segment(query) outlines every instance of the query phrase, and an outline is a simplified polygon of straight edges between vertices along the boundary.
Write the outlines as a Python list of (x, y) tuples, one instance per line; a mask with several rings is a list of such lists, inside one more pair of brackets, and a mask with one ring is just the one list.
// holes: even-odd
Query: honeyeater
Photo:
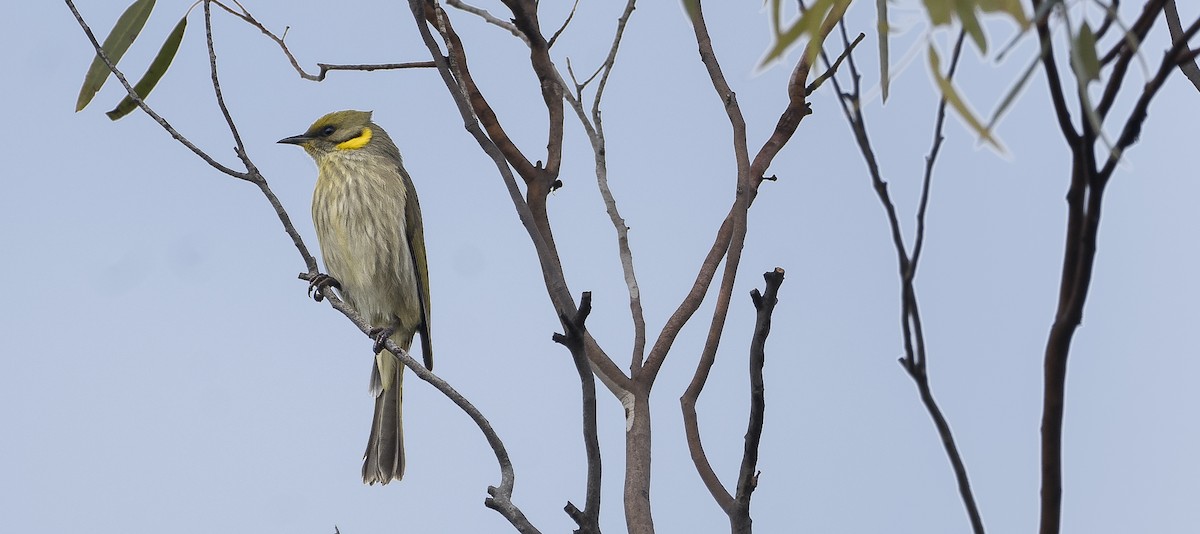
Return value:
[(278, 142), (301, 146), (317, 163), (318, 176), (313, 196), (312, 215), (327, 274), (313, 281), (318, 301), (323, 291), (332, 286), (373, 328), (375, 357), (370, 389), (375, 398), (374, 416), (362, 470), (364, 483), (371, 484), (401, 479), (404, 471), (402, 419), (402, 390), (403, 364), (381, 345), (389, 338), (407, 352), (416, 333), (420, 334), (424, 365), (432, 370), (429, 318), (429, 284), (421, 213), (413, 183), (403, 166), (400, 151), (385, 131), (372, 121), (372, 112), (347, 110), (330, 113), (318, 119), (302, 134), (283, 139)]

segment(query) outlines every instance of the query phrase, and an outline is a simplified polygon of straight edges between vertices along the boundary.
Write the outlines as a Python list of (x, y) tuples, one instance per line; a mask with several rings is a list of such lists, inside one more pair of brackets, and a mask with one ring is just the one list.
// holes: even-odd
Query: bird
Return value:
[(429, 314), (429, 281), (422, 218), (415, 187), (403, 164), (400, 151), (385, 130), (373, 122), (371, 111), (346, 110), (329, 113), (316, 120), (304, 133), (282, 139), (277, 142), (300, 146), (314, 159), (319, 170), (312, 201), (312, 216), (326, 272), (310, 279), (310, 289), (318, 302), (330, 287), (373, 327), (370, 333), (375, 342), (370, 390), (375, 399), (374, 415), (362, 469), (363, 483), (370, 485), (403, 479), (405, 463), (402, 423), (402, 392), (403, 364), (383, 346), (388, 338), (408, 352), (416, 334), (420, 335), (424, 366), (433, 369)]

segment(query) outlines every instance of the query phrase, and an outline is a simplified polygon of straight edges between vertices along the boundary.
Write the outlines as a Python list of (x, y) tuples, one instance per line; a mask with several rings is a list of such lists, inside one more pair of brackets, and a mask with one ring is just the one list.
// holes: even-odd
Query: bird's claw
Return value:
[(374, 341), (373, 349), (376, 354), (384, 350), (386, 342), (395, 331), (395, 327), (388, 327), (384, 328), (373, 328), (367, 333)]
[(322, 273), (318, 273), (310, 279), (308, 291), (308, 296), (317, 302), (321, 302), (325, 297), (324, 293), (327, 288), (331, 287), (340, 290), (341, 286), (340, 282), (331, 276)]

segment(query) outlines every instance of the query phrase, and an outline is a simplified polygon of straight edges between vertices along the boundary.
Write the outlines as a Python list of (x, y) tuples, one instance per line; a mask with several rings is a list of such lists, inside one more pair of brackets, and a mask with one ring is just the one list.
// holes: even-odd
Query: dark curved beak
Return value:
[(277, 143), (284, 144), (302, 145), (313, 139), (305, 134), (288, 137), (277, 141)]

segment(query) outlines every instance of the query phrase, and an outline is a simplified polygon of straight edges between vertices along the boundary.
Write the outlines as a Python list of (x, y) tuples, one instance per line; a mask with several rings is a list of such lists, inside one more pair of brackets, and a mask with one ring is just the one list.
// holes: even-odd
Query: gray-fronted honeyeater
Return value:
[(425, 367), (432, 369), (432, 355), (429, 332), (429, 285), (421, 214), (412, 180), (404, 168), (398, 148), (384, 130), (371, 121), (371, 112), (346, 110), (330, 113), (317, 120), (302, 134), (278, 141), (300, 146), (317, 162), (318, 176), (312, 203), (313, 220), (328, 275), (312, 280), (319, 300), (326, 287), (335, 287), (343, 299), (372, 325), (376, 356), (371, 379), (371, 391), (375, 398), (375, 411), (362, 471), (364, 484), (385, 483), (403, 476), (402, 388), (403, 364), (381, 346), (388, 337), (407, 352), (416, 333), (420, 334)]

